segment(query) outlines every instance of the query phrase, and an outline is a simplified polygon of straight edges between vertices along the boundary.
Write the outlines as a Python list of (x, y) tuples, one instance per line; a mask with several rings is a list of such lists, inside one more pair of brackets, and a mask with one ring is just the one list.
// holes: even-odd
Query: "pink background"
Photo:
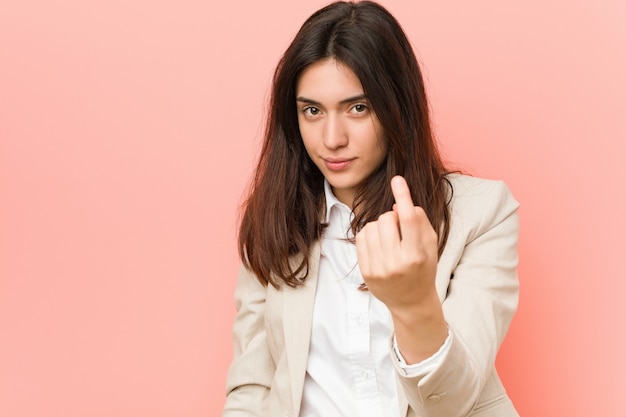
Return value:
[[(263, 108), (275, 62), (305, 18), (326, 1), (267, 0), (242, 2), (115, 0), (24, 0), (0, 4), (0, 415), (14, 417), (217, 416), (224, 401), (225, 374), (231, 357), (230, 329), (234, 313), (232, 295), (238, 263), (235, 242), (237, 208), (259, 147)], [(626, 416), (625, 292), (624, 266), (626, 229), (623, 167), (626, 160), (626, 2), (620, 0), (576, 2), (565, 0), (438, 2), (389, 0), (384, 3), (401, 21), (424, 63), (437, 132), (447, 156), (457, 166), (477, 175), (505, 179), (521, 202), (521, 306), (497, 362), (506, 385), (522, 416)]]

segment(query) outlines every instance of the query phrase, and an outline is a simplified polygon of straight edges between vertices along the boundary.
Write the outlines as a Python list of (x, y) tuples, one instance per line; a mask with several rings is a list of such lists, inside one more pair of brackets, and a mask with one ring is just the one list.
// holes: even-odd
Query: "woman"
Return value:
[(397, 21), (381, 6), (367, 1), (356, 3), (335, 2), (313, 14), (304, 24), (279, 63), (275, 73), (264, 144), (243, 213), (238, 246), (243, 263), (235, 295), (237, 312), (234, 328), (234, 358), (229, 371), (224, 416), (419, 416), (426, 417), (481, 416), (518, 416), (495, 371), (495, 357), (517, 306), (518, 293), (517, 266), (518, 205), (504, 184), (447, 172), (433, 139), (422, 77), (413, 51)]

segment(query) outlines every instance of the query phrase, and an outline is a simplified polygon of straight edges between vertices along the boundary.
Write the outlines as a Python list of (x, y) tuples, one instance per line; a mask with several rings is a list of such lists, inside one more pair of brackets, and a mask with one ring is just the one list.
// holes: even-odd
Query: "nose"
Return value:
[(342, 119), (336, 115), (329, 115), (325, 120), (323, 135), (324, 145), (329, 149), (337, 149), (346, 146), (348, 143), (348, 137), (346, 128)]

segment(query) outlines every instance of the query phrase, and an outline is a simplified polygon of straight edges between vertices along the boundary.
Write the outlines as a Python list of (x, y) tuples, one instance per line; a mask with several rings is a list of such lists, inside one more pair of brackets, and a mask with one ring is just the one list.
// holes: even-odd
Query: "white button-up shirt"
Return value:
[(326, 210), (326, 220), (328, 224), (321, 241), (321, 254), (309, 352), (300, 417), (363, 417), (400, 416), (395, 372), (392, 360), (399, 360), (403, 370), (410, 375), (436, 366), (437, 360), (449, 346), (449, 338), (439, 352), (432, 357), (416, 365), (406, 365), (395, 347), (397, 359), (389, 355), (389, 346), (393, 331), (391, 316), (386, 306), (367, 291), (359, 291), (358, 287), (363, 281), (359, 268), (355, 245), (348, 240), (354, 237), (350, 229), (353, 214), (350, 208), (336, 199), (331, 190), (329, 184), (325, 182)]

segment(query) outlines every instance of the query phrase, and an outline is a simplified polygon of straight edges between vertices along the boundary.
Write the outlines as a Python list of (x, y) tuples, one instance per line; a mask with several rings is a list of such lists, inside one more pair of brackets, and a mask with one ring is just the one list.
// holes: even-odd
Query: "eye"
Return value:
[(355, 104), (355, 105), (351, 107), (350, 112), (356, 114), (360, 114), (364, 113), (368, 111), (368, 106), (362, 103), (358, 103), (360, 104)]
[(320, 110), (319, 108), (312, 106), (308, 106), (302, 109), (302, 111), (306, 117), (314, 117), (319, 115), (321, 111)]

